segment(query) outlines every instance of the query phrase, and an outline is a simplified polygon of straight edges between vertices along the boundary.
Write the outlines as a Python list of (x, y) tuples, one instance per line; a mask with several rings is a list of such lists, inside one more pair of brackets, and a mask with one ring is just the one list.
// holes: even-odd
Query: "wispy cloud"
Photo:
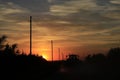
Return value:
[[(98, 6), (90, 1), (92, 0), (73, 0), (75, 1), (71, 0), (60, 0), (62, 1), (55, 0), (59, 2), (58, 3), (51, 6), (50, 10), (53, 15), (64, 16), (74, 13), (80, 12), (78, 11), (81, 9), (86, 9), (84, 10), (93, 9)], [(63, 4), (58, 4), (61, 2)], [(54, 2), (54, 1), (53, 0), (53, 2)]]

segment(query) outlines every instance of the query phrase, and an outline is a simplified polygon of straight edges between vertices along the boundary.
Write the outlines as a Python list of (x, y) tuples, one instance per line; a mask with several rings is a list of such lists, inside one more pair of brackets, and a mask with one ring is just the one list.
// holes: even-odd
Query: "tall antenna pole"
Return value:
[(51, 40), (51, 52), (52, 62), (53, 60), (53, 40)]
[(30, 16), (30, 55), (32, 55), (32, 16)]

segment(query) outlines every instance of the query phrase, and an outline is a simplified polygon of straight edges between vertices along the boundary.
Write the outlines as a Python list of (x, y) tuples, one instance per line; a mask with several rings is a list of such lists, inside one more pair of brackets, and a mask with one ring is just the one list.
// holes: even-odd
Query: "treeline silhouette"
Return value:
[(20, 52), (17, 48), (18, 45), (16, 44), (8, 45), (10, 44), (6, 43), (7, 36), (1, 36), (0, 39), (0, 79), (4, 79), (4, 80), (8, 78), (10, 79), (21, 80), (25, 79), (40, 80), (97, 80), (106, 79), (113, 80), (120, 79), (119, 77), (120, 73), (120, 49), (119, 47), (115, 48), (111, 48), (105, 56), (103, 53), (98, 53), (85, 56), (87, 57), (83, 60), (79, 60), (81, 59), (76, 58), (74, 54), (70, 57), (67, 58), (67, 60), (57, 61), (52, 62), (45, 60), (42, 56), (34, 55), (27, 55), (26, 53), (22, 52)]
[[(0, 79), (4, 79), (4, 80), (8, 78), (9, 77), (11, 79), (17, 79), (15, 80), (21, 79), (19, 80), (28, 79), (41, 79), (46, 78), (48, 76), (53, 75), (54, 72), (55, 74), (56, 69), (57, 71), (58, 65), (57, 64), (53, 65), (53, 63), (49, 62), (46, 60), (41, 56), (36, 55), (32, 54), (33, 55), (27, 55), (26, 53), (22, 52), (20, 52), (17, 48), (17, 44), (14, 44), (10, 45), (7, 43), (6, 42), (7, 36), (4, 36), (0, 37)], [(46, 77), (44, 77), (45, 75)]]

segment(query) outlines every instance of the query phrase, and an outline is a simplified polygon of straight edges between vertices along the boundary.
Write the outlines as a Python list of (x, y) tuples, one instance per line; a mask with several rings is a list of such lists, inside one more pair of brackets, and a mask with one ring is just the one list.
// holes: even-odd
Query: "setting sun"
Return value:
[(47, 60), (49, 60), (49, 56), (48, 55), (44, 53), (43, 55), (42, 53), (42, 57)]
[(41, 56), (47, 60), (47, 56), (43, 55)]

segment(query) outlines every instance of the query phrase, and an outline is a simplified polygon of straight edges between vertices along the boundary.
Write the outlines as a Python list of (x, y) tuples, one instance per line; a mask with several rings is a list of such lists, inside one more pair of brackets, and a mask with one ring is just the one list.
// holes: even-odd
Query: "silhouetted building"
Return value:
[(67, 58), (67, 60), (79, 60), (79, 56), (74, 54), (71, 54), (66, 56)]
[(73, 66), (80, 63), (82, 61), (79, 60), (79, 56), (75, 54), (70, 54), (65, 57), (67, 57), (66, 62), (67, 65), (69, 66)]

